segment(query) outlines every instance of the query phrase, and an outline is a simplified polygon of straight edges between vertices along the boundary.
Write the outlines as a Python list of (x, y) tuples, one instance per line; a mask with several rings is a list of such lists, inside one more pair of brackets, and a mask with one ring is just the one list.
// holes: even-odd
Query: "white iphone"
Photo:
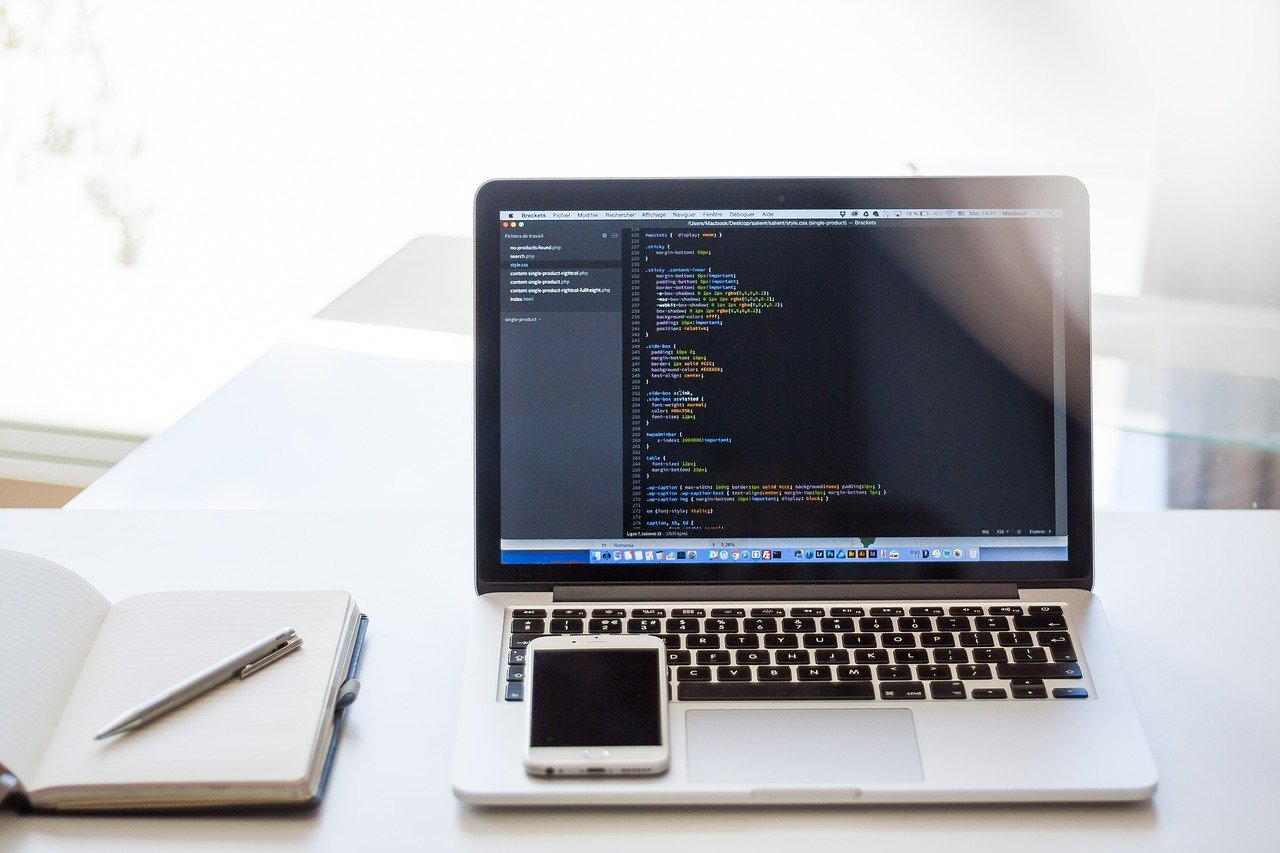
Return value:
[(523, 764), (529, 773), (543, 777), (567, 775), (651, 775), (665, 772), (669, 765), (666, 653), (662, 640), (650, 635), (568, 635), (537, 638), (528, 645), (525, 686), (527, 719)]

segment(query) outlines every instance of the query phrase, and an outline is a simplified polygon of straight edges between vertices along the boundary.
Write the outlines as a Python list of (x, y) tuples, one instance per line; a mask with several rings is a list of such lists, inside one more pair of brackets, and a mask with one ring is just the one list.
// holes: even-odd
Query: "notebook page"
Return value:
[[(147, 785), (288, 782), (296, 783), (308, 776), (318, 739), (333, 714), (332, 703), (339, 669), (347, 663), (338, 653), (355, 606), (347, 592), (180, 592), (143, 595), (119, 601), (108, 613), (32, 785), (33, 789), (72, 786)], [(303, 640), (302, 648), (247, 678), (233, 680), (140, 729), (98, 742), (93, 735), (115, 717), (185, 678), (283, 627), (293, 627)]]
[(0, 761), (25, 784), (29, 785), (98, 629), (110, 604), (89, 584), (65, 568), (43, 559), (12, 551), (0, 550)]

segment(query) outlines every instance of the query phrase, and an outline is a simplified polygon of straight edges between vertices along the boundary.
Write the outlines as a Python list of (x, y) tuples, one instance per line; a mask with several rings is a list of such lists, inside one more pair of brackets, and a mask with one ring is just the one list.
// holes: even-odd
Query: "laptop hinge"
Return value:
[(915, 584), (804, 584), (752, 585), (693, 585), (663, 586), (603, 585), (558, 586), (553, 588), (553, 600), (559, 602), (592, 601), (704, 601), (837, 600), (846, 601), (869, 600), (986, 599), (1015, 599), (1019, 597), (1017, 584), (987, 583), (919, 583)]

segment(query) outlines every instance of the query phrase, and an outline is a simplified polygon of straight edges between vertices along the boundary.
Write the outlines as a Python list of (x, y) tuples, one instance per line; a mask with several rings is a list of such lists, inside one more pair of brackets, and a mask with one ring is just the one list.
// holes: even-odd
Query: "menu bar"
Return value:
[(583, 210), (561, 211), (500, 211), (500, 219), (515, 221), (535, 220), (574, 221), (663, 220), (680, 221), (711, 219), (723, 220), (860, 219), (965, 219), (1062, 218), (1063, 209), (1001, 208), (894, 208), (860, 207), (839, 209), (698, 209), (672, 210)]

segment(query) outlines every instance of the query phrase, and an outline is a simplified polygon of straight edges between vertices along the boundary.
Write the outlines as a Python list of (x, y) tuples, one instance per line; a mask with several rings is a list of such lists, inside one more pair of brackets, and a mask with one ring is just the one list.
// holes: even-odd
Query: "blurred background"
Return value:
[[(377, 3), (0, 0), (0, 506), (61, 506), (147, 439), (165, 430), (307, 318), (357, 302), (361, 323), (422, 326), (464, 336), (471, 283), (465, 262), (474, 188), (494, 177), (986, 174), (1066, 173), (1082, 179), (1091, 193), (1095, 335), (1096, 490), (1099, 508), (1280, 507), (1280, 50), (1280, 4), (1269, 2), (741, 2)], [(419, 235), (440, 237), (457, 273), (435, 279), (413, 318), (351, 286)]]

